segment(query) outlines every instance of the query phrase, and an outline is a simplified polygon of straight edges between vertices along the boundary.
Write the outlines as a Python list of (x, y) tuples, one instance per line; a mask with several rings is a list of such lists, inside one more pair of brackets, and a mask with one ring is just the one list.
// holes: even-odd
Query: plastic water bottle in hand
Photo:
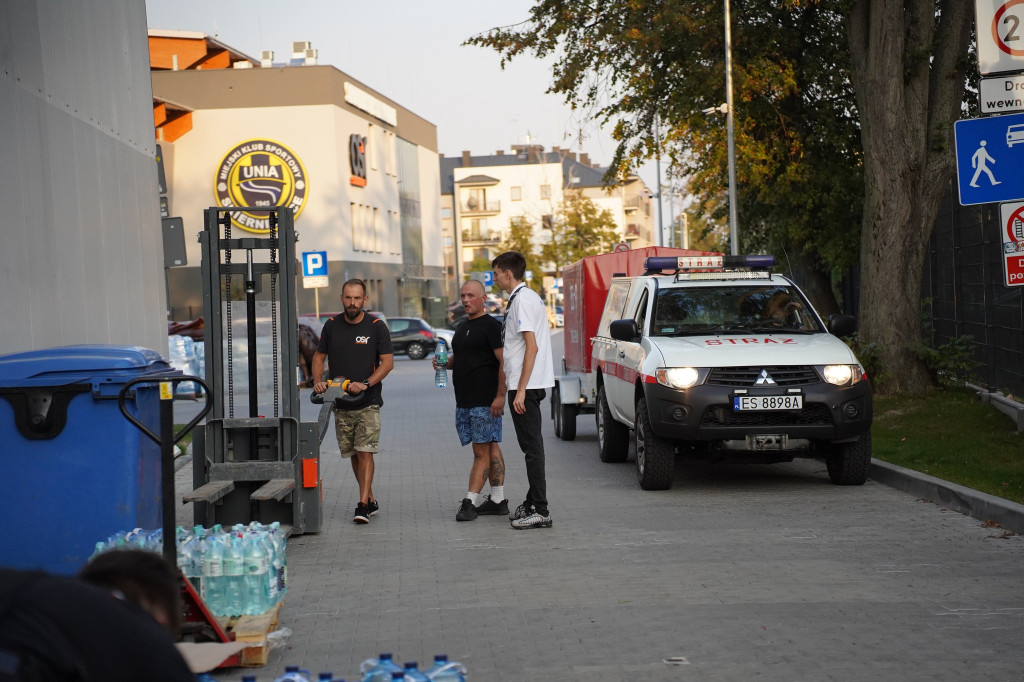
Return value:
[(447, 371), (446, 366), (448, 357), (444, 339), (439, 339), (434, 355), (435, 361), (438, 367), (435, 371), (435, 383), (437, 387), (442, 388), (447, 387)]

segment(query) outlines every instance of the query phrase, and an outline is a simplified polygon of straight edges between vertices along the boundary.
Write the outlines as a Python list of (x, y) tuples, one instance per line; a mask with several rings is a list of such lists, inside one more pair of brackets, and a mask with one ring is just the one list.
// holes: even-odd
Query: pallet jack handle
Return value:
[[(184, 375), (154, 375), (132, 379), (123, 385), (118, 396), (118, 406), (125, 418), (161, 447), (161, 462), (163, 555), (173, 566), (177, 566), (176, 543), (174, 534), (175, 522), (175, 507), (173, 455), (173, 447), (203, 419), (212, 407), (212, 396), (208, 385), (199, 377)], [(127, 409), (125, 401), (131, 388), (141, 384), (160, 384), (160, 435), (156, 434)], [(202, 410), (178, 432), (174, 432), (173, 408), (174, 392), (177, 384), (191, 382), (202, 387), (205, 403)]]

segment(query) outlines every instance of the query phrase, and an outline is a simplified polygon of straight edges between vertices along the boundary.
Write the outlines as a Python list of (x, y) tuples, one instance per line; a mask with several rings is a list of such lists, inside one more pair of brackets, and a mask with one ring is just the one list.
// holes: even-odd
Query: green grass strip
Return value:
[(1024, 503), (1024, 433), (1016, 433), (1013, 421), (990, 405), (982, 404), (970, 389), (945, 388), (922, 395), (875, 396), (872, 433), (874, 458), (1019, 503)]

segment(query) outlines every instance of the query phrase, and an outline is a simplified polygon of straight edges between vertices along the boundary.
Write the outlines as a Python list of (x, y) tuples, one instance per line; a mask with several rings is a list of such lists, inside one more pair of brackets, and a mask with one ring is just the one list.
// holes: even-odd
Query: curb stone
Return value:
[(1001, 528), (1017, 533), (1024, 533), (1024, 505), (978, 491), (912, 470), (882, 461), (873, 460), (869, 470), (869, 478), (889, 486), (915, 495), (972, 517), (980, 521), (995, 521)]

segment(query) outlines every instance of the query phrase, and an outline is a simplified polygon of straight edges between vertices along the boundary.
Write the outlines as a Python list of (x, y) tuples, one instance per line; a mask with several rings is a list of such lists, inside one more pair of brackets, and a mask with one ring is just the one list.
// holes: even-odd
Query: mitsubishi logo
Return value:
[(772, 377), (768, 374), (767, 370), (763, 369), (755, 382), (755, 385), (775, 385), (776, 383)]

